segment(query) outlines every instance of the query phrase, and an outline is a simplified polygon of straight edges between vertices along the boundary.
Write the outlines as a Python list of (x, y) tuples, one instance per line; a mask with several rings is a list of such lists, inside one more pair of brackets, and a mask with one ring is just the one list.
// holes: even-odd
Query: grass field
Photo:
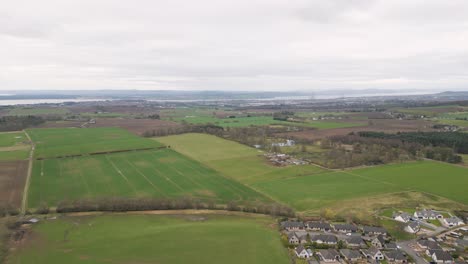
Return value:
[(60, 201), (77, 199), (111, 197), (146, 197), (167, 198), (187, 196), (216, 201), (223, 203), (230, 201), (263, 201), (267, 200), (264, 196), (245, 186), (221, 176), (216, 172), (170, 149), (158, 149), (160, 150), (139, 151), (56, 159), (35, 160), (33, 168), (33, 173), (30, 185), (28, 207), (35, 208), (44, 202), (50, 206), (56, 206)]
[(416, 191), (444, 197), (463, 204), (468, 204), (468, 194), (465, 189), (468, 184), (468, 169), (438, 162), (423, 161), (403, 164), (387, 165), (337, 172), (319, 174), (296, 178), (276, 180), (254, 184), (255, 188), (301, 211), (312, 211), (350, 199), (369, 197), (387, 193), (407, 191)]
[(28, 115), (64, 115), (70, 112), (69, 111), (69, 110), (65, 108), (35, 108), (37, 107), (32, 108), (18, 107), (10, 110), (9, 115), (25, 116)]
[(256, 149), (231, 141), (214, 136), (203, 134), (185, 134), (181, 135), (164, 137), (155, 139), (162, 143), (170, 146), (179, 152), (203, 163), (208, 166), (218, 171), (224, 175), (237, 180), (245, 184), (252, 184), (268, 180), (296, 177), (324, 172), (324, 170), (312, 165), (281, 167), (269, 165), (263, 156), (264, 153)]
[(208, 264), (213, 263), (235, 264), (239, 263), (250, 264), (290, 264), (287, 252), (283, 247), (273, 219), (265, 217), (249, 217), (205, 215), (158, 216), (142, 215), (107, 215), (91, 217), (66, 217), (53, 221), (43, 222), (34, 227), (33, 232), (28, 241), (14, 252), (10, 258), (9, 264), (26, 264), (33, 263), (37, 264), (86, 263), (164, 263), (179, 264), (191, 262)]
[(9, 147), (21, 144), (22, 142), (27, 141), (27, 137), (25, 136), (24, 132), (3, 132), (5, 133), (0, 133), (0, 147)]
[(6, 132), (4, 133), (0, 133), (0, 161), (22, 160), (28, 158), (30, 149), (30, 145), (27, 142), (28, 140), (24, 132)]
[(123, 129), (117, 128), (60, 128), (38, 129), (31, 129), (27, 130), (32, 139), (36, 143), (35, 158), (50, 158), (64, 156), (86, 154), (96, 152), (102, 152), (122, 150), (127, 150), (157, 147), (162, 146), (153, 140), (139, 137)]

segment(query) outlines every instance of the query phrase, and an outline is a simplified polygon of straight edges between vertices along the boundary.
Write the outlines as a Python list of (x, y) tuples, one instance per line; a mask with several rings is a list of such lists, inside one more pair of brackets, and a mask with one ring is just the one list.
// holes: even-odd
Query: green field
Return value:
[(9, 115), (25, 116), (30, 115), (64, 115), (70, 112), (69, 111), (69, 110), (65, 108), (33, 108), (17, 107), (19, 108), (14, 108), (10, 110)]
[(277, 180), (255, 184), (255, 188), (301, 211), (310, 211), (317, 210), (322, 207), (337, 204), (341, 201), (378, 195), (387, 193), (407, 191), (414, 191), (433, 194), (464, 204), (468, 204), (468, 194), (465, 189), (468, 184), (468, 169), (438, 162), (423, 161), (403, 164), (387, 165), (337, 172), (326, 173), (291, 179)]
[(253, 148), (231, 141), (214, 136), (203, 134), (186, 134), (182, 135), (155, 138), (160, 142), (167, 145), (181, 153), (201, 162), (226, 176), (237, 180), (245, 184), (250, 184), (277, 179), (296, 177), (324, 172), (324, 170), (318, 167), (310, 165), (282, 167), (278, 167), (268, 164), (266, 160), (263, 156), (263, 152)]
[(0, 133), (0, 147), (9, 147), (17, 145), (19, 145), (23, 142), (28, 140), (24, 133), (25, 132), (3, 132), (5, 133)]
[(241, 184), (221, 176), (216, 172), (170, 149), (158, 149), (160, 150), (137, 151), (100, 155), (96, 155), (55, 159), (35, 160), (29, 193), (28, 207), (35, 208), (44, 203), (55, 207), (60, 201), (78, 199), (112, 197), (152, 197), (157, 198), (192, 197), (224, 203), (231, 201), (263, 201), (267, 200), (264, 196)]
[(50, 158), (64, 156), (77, 155), (98, 152), (102, 152), (160, 147), (161, 145), (150, 139), (138, 137), (123, 129), (117, 128), (52, 128), (48, 129), (27, 129), (28, 133), (36, 145), (35, 158)]
[(329, 172), (310, 165), (279, 168), (268, 165), (258, 150), (233, 142), (216, 137), (202, 134), (186, 134), (182, 135), (156, 138), (161, 142), (170, 146), (178, 151), (199, 161), (227, 176), (253, 187), (253, 188), (278, 201), (289, 205), (302, 212), (310, 212), (319, 210), (324, 207), (337, 205), (346, 200), (378, 196), (387, 194), (412, 191), (431, 194), (464, 204), (468, 204), (468, 195), (465, 190), (468, 183), (468, 169), (444, 163), (427, 161), (387, 165), (342, 171)]
[(41, 222), (33, 228), (33, 234), (26, 243), (13, 252), (9, 259), (9, 264), (36, 264), (113, 263), (163, 263), (180, 264), (189, 262), (193, 263), (256, 264), (285, 264), (290, 263), (286, 249), (282, 246), (278, 231), (270, 225), (275, 226), (275, 221), (267, 217), (253, 217), (202, 215), (158, 216), (143, 215), (107, 215), (90, 217), (65, 217), (52, 221)]

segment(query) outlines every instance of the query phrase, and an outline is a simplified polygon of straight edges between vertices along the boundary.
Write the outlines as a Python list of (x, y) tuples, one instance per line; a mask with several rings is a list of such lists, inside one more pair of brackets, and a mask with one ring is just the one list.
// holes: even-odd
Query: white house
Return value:
[(432, 210), (420, 210), (422, 211), (417, 211), (414, 213), (414, 217), (421, 219), (428, 220), (426, 219), (432, 220), (436, 219), (443, 218), (443, 215)]
[(461, 219), (455, 216), (453, 216), (449, 218), (444, 218), (443, 221), (444, 225), (449, 227), (460, 226), (458, 225), (463, 225), (464, 223)]
[(448, 252), (441, 250), (434, 250), (431, 256), (434, 262), (439, 263), (454, 263), (454, 261), (452, 257)]
[(404, 212), (400, 213), (397, 213), (393, 214), (393, 219), (400, 222), (406, 223), (410, 221), (411, 217), (408, 213)]
[(384, 260), (385, 257), (379, 249), (375, 247), (372, 247), (368, 249), (361, 249), (362, 254), (365, 256), (366, 256), (366, 258), (374, 260)]
[(405, 231), (409, 233), (414, 233), (412, 234), (419, 232), (420, 230), (420, 226), (418, 222), (413, 222), (409, 224), (404, 228)]
[(313, 253), (310, 249), (306, 249), (304, 246), (300, 245), (295, 250), (296, 256), (300, 258), (308, 258), (312, 257)]

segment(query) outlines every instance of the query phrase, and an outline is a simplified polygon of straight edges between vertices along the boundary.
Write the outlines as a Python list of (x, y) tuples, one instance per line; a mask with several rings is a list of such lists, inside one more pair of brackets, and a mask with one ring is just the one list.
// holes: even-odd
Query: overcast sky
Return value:
[(0, 90), (29, 89), (148, 89), (209, 90), (296, 90), (313, 91), (335, 89), (361, 89), (374, 88), (416, 91), (468, 90), (468, 0), (195, 0), (27, 0), (2, 1), (0, 9)]

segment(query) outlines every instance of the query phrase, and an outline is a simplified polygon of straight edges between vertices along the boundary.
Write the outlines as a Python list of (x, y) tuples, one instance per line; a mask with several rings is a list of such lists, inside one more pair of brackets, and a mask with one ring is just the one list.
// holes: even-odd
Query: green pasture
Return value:
[(393, 108), (390, 110), (396, 111), (402, 113), (417, 115), (434, 116), (438, 116), (436, 115), (452, 112), (456, 112), (464, 108), (457, 105), (442, 105), (440, 106), (416, 107), (411, 107), (405, 108), (403, 107)]
[(163, 263), (180, 264), (189, 262), (209, 264), (213, 263), (236, 264), (240, 263), (249, 264), (285, 264), (290, 263), (287, 251), (282, 245), (278, 231), (273, 226), (277, 225), (272, 218), (262, 217), (252, 217), (205, 215), (156, 216), (152, 215), (106, 215), (102, 216), (63, 217), (55, 220), (43, 221), (33, 227), (31, 236), (28, 236), (28, 240), (16, 249), (9, 258), (8, 264), (57, 264), (66, 263), (70, 264), (87, 263), (91, 264), (104, 263)]
[(4, 133), (0, 133), (0, 161), (23, 160), (28, 158), (30, 149), (30, 145), (28, 143), (28, 139), (24, 133), (25, 132), (6, 132)]
[(0, 147), (9, 147), (21, 144), (23, 142), (28, 140), (24, 132), (2, 132), (4, 133), (0, 133)]
[(152, 148), (162, 146), (153, 140), (139, 137), (123, 129), (110, 127), (111, 128), (60, 128), (38, 129), (28, 129), (27, 131), (36, 145), (35, 158), (50, 158), (62, 156), (85, 154), (97, 152), (102, 152), (148, 148)]
[(444, 163), (426, 161), (387, 165), (311, 175), (297, 178), (273, 180), (269, 182), (262, 182), (252, 185), (258, 190), (301, 211), (312, 211), (350, 199), (374, 196), (387, 193), (407, 191), (415, 191), (443, 197), (464, 204), (468, 204), (468, 194), (465, 189), (468, 184), (468, 169)]
[(307, 175), (325, 172), (321, 168), (311, 165), (280, 167), (270, 165), (264, 157), (264, 152), (241, 144), (214, 136), (203, 134), (197, 134), (193, 133), (166, 137), (155, 138), (160, 142), (174, 149), (183, 154), (201, 162), (226, 176), (237, 180), (245, 184), (251, 184), (264, 181), (294, 177), (301, 177)]
[(126, 197), (130, 198), (141, 197), (169, 198), (180, 197), (192, 197), (224, 203), (231, 201), (266, 201), (265, 197), (250, 188), (229, 179), (221, 176), (215, 171), (204, 166), (198, 162), (169, 149), (158, 149), (160, 150), (135, 151), (101, 155), (95, 155), (67, 158), (38, 160), (34, 160), (33, 171), (29, 193), (28, 207), (35, 208), (44, 203), (54, 207), (62, 200), (89, 199), (109, 197)]

